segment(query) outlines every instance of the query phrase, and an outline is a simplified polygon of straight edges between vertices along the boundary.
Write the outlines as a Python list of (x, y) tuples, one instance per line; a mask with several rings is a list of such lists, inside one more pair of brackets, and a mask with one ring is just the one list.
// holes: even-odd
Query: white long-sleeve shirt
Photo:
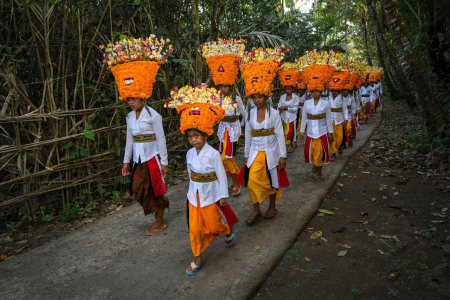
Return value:
[(331, 116), (335, 123), (335, 125), (338, 125), (342, 123), (346, 120), (348, 120), (348, 113), (347, 104), (343, 99), (342, 95), (340, 93), (334, 100), (332, 95), (328, 97), (328, 101), (330, 105), (330, 109), (341, 109), (342, 107), (342, 112), (335, 112), (331, 111)]
[(228, 133), (231, 142), (237, 142), (241, 134), (241, 126), (244, 126), (247, 115), (247, 111), (240, 97), (236, 95), (235, 100), (237, 105), (236, 109), (226, 113), (225, 116), (231, 116), (242, 115), (242, 121), (237, 120), (233, 122), (220, 122), (217, 133), (219, 139), (222, 143), (224, 141), (224, 137), (225, 129), (228, 129)]
[(348, 120), (351, 120), (352, 118), (353, 113), (356, 113), (356, 109), (354, 112), (355, 106), (355, 102), (356, 102), (353, 96), (349, 93), (350, 94), (346, 97), (342, 96), (344, 102), (347, 107), (348, 113)]
[[(190, 203), (196, 207), (197, 207), (197, 199), (196, 194), (198, 193), (200, 201), (200, 207), (204, 207), (214, 203), (223, 198), (228, 198), (228, 185), (226, 173), (223, 165), (221, 156), (219, 152), (207, 143), (206, 143), (197, 156), (197, 148), (192, 148), (186, 153), (187, 168), (190, 180), (188, 194), (187, 192), (187, 197)], [(191, 180), (191, 171), (200, 174), (207, 174), (215, 172), (216, 174), (217, 180), (210, 182), (196, 182)]]
[[(127, 130), (126, 143), (123, 163), (130, 163), (132, 156), (134, 162), (138, 163), (139, 161), (144, 162), (149, 160), (159, 154), (162, 165), (168, 165), (168, 157), (164, 132), (161, 115), (157, 111), (150, 107), (143, 108), (138, 119), (136, 119), (136, 111), (132, 111), (128, 114), (126, 119), (127, 123)], [(143, 143), (134, 143), (133, 137), (139, 135), (147, 135), (150, 134), (155, 134), (156, 138), (156, 141)], [(151, 112), (151, 116), (148, 112), (147, 108)]]
[[(250, 167), (257, 155), (261, 151), (265, 151), (266, 153), (267, 166), (269, 170), (275, 168), (278, 164), (280, 157), (287, 157), (285, 142), (284, 132), (281, 120), (278, 111), (273, 108), (270, 108), (270, 113), (266, 109), (264, 122), (258, 123), (257, 120), (257, 108), (255, 108), (250, 111), (250, 120), (246, 121), (245, 134), (245, 149), (244, 154), (245, 158), (248, 158), (247, 163), (247, 167)], [(256, 137), (251, 137), (252, 129), (269, 129), (274, 128), (275, 135)]]
[[(371, 99), (370, 95), (372, 90), (372, 87), (368, 86), (366, 87), (363, 85), (360, 90), (361, 96), (361, 102), (364, 103), (368, 103), (372, 100)], [(363, 96), (366, 95), (368, 96)]]
[(354, 103), (355, 107), (353, 109), (354, 112), (356, 112), (360, 111), (361, 97), (360, 89), (357, 89), (354, 95), (354, 101), (355, 99)]
[[(312, 138), (317, 139), (325, 134), (334, 132), (333, 128), (332, 121), (330, 106), (328, 102), (320, 99), (316, 106), (314, 103), (314, 98), (309, 100), (305, 101), (302, 112), (302, 118), (300, 130), (301, 134), (305, 132), (306, 124), (307, 126), (307, 135)], [(308, 114), (312, 115), (316, 115), (325, 114), (326, 116), (324, 119), (314, 120), (306, 118)]]
[(278, 104), (278, 108), (286, 106), (288, 107), (288, 110), (279, 111), (280, 116), (281, 118), (285, 123), (289, 123), (296, 120), (297, 118), (297, 114), (299, 107), (300, 98), (295, 94), (292, 94), (292, 96), (291, 100), (287, 101), (286, 99), (287, 95), (285, 94), (281, 96)]

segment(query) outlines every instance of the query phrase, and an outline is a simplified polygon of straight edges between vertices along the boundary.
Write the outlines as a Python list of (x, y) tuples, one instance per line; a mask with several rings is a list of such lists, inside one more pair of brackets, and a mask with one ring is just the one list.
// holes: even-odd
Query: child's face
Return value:
[(305, 90), (303, 89), (299, 89), (301, 90), (298, 90), (300, 96), (303, 96), (305, 94)]
[(333, 90), (331, 91), (333, 98), (335, 98), (339, 95), (339, 91), (337, 90)]
[(349, 95), (349, 91), (347, 90), (343, 90), (343, 96), (346, 97)]
[(187, 134), (188, 140), (191, 145), (198, 150), (201, 150), (206, 143), (207, 139), (207, 135), (205, 135), (200, 132), (196, 130), (189, 130)]
[(257, 108), (260, 108), (265, 106), (266, 104), (266, 96), (258, 93), (257, 94), (253, 94), (252, 97), (253, 102)]
[(285, 86), (284, 89), (287, 94), (287, 95), (291, 95), (293, 91), (293, 87), (289, 86)]
[(128, 99), (127, 97), (127, 102), (131, 109), (136, 111), (137, 109), (138, 111), (141, 110), (144, 106), (144, 100), (140, 98), (135, 98), (129, 97)]
[(229, 85), (219, 85), (219, 89), (223, 94), (225, 96), (230, 96), (231, 92), (231, 86)]
[(320, 98), (321, 94), (321, 92), (317, 90), (315, 90), (311, 92), (312, 95), (315, 100), (318, 100)]

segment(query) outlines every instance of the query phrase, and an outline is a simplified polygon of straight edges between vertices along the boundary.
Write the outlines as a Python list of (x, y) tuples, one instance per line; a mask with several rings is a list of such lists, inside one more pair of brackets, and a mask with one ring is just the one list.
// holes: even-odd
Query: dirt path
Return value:
[(449, 161), (448, 152), (429, 153), (429, 145), (420, 138), (423, 128), (417, 125), (416, 114), (408, 111), (406, 105), (386, 102), (383, 121), (370, 140), (348, 164), (334, 187), (320, 206), (334, 214), (318, 213), (290, 249), (284, 253), (284, 257), (255, 295), (254, 299), (270, 299), (274, 297), (286, 299), (383, 299), (389, 298), (408, 299), (450, 299), (450, 237), (449, 216), (450, 200)]

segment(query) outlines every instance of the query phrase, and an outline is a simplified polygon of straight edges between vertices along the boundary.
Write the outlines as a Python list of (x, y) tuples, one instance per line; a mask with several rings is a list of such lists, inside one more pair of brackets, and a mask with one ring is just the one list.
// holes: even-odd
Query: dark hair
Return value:
[(192, 131), (198, 132), (200, 134), (206, 137), (207, 137), (209, 136), (205, 133), (201, 131), (196, 128), (190, 128), (186, 130), (185, 131), (185, 135), (187, 138), (188, 133)]

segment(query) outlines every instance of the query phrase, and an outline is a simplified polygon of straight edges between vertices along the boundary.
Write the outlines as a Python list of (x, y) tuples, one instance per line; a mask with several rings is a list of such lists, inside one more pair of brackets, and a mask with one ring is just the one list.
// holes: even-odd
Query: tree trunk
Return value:
[(389, 47), (386, 36), (386, 33), (380, 22), (378, 18), (376, 9), (374, 4), (372, 0), (366, 0), (369, 16), (374, 27), (375, 37), (377, 41), (377, 47), (379, 45), (384, 56), (386, 60), (388, 68), (389, 68), (393, 77), (394, 82), (397, 88), (404, 93), (408, 93), (404, 90), (407, 86), (406, 80), (397, 63), (395, 59), (394, 55)]
[(432, 136), (440, 136), (444, 137), (447, 124), (446, 119), (446, 114), (433, 94), (429, 83), (424, 76), (421, 70), (415, 55), (412, 49), (406, 28), (396, 0), (381, 0), (382, 5), (392, 38), (393, 43), (401, 66), (407, 79), (413, 98), (416, 102), (420, 111), (425, 119), (425, 123)]
[(290, 11), (291, 17), (294, 13), (294, 0), (289, 0), (290, 7)]
[(199, 0), (192, 0), (192, 18), (193, 28), (192, 33), (194, 40), (195, 61), (195, 75), (194, 82), (197, 84), (201, 82), (202, 80), (202, 69), (201, 52), (199, 52), (200, 48), (200, 33), (199, 10)]
[(213, 10), (211, 16), (211, 28), (210, 32), (211, 36), (211, 40), (215, 41), (218, 40), (219, 32), (219, 26), (220, 18), (219, 14), (220, 8), (220, 0), (215, 0), (213, 6)]
[(369, 48), (368, 43), (368, 36), (367, 19), (367, 15), (366, 11), (364, 11), (362, 17), (362, 21), (364, 28), (364, 39), (366, 51), (367, 59), (367, 61), (370, 66), (372, 66), (372, 60), (371, 60)]
[(396, 87), (393, 84), (391, 79), (392, 73), (391, 73), (389, 68), (388, 67), (389, 65), (385, 63), (385, 61), (381, 48), (380, 44), (378, 39), (376, 39), (376, 46), (379, 63), (382, 66), (386, 69), (385, 76), (383, 76), (383, 80), (387, 89), (388, 90), (390, 94), (390, 98), (394, 100), (403, 98), (402, 92)]

